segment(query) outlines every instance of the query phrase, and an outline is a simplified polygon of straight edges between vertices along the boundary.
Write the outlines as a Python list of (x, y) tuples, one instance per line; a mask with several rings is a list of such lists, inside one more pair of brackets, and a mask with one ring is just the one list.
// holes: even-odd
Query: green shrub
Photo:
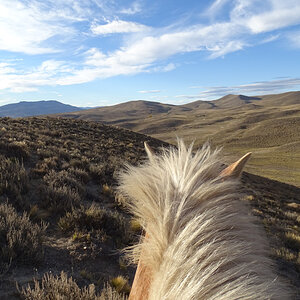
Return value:
[(0, 265), (4, 266), (12, 261), (35, 262), (39, 261), (42, 256), (42, 243), (44, 234), (47, 226), (43, 223), (40, 224), (42, 225), (34, 224), (30, 221), (28, 216), (25, 212), (21, 215), (18, 215), (14, 208), (10, 205), (5, 203), (0, 205), (0, 249), (1, 247), (0, 256)]
[(46, 273), (42, 279), (40, 284), (35, 278), (34, 283), (34, 287), (29, 286), (18, 290), (22, 299), (27, 300), (125, 300), (127, 296), (120, 295), (108, 285), (102, 291), (101, 295), (97, 294), (95, 290), (95, 286), (92, 284), (87, 287), (79, 288), (75, 281), (70, 277), (68, 277), (62, 270), (60, 276), (55, 276), (51, 274)]

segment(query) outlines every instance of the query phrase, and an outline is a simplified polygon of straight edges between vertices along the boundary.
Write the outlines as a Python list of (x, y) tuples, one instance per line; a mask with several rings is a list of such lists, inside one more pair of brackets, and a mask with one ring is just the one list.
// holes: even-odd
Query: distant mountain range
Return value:
[(146, 134), (169, 143), (176, 143), (176, 136), (183, 138), (188, 142), (195, 141), (195, 146), (199, 146), (209, 140), (214, 146), (223, 146), (226, 154), (230, 155), (229, 162), (252, 150), (253, 154), (246, 168), (249, 172), (299, 186), (300, 185), (300, 91), (278, 94), (258, 96), (228, 95), (214, 101), (204, 101), (200, 100), (183, 105), (173, 105), (147, 101), (132, 101), (116, 105), (62, 114), (57, 116), (61, 117), (97, 121), (126, 128), (141, 133)]
[(34, 116), (48, 114), (66, 113), (83, 110), (85, 108), (81, 108), (69, 105), (53, 100), (47, 101), (22, 101), (18, 103), (4, 105), (0, 107), (0, 117), (14, 117), (12, 118), (21, 117)]
[(149, 119), (149, 117), (157, 117), (159, 122), (162, 118), (170, 120), (170, 118), (185, 115), (188, 120), (191, 114), (201, 113), (205, 110), (212, 111), (222, 111), (240, 109), (247, 109), (247, 110), (264, 107), (283, 106), (300, 104), (300, 92), (289, 92), (287, 93), (257, 96), (234, 95), (230, 94), (216, 100), (208, 101), (199, 100), (183, 105), (175, 105), (141, 100), (131, 101), (115, 105), (95, 108), (68, 113), (63, 113), (59, 116), (70, 118), (104, 122), (107, 124), (111, 124), (119, 126), (149, 134), (149, 132), (142, 132), (140, 128), (136, 128), (142, 123), (151, 123), (146, 126), (149, 130), (153, 123), (153, 119)]

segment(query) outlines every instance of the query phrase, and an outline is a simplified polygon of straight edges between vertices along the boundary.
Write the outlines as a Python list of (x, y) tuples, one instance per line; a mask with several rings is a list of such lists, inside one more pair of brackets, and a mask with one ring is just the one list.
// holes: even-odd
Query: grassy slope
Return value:
[[(128, 224), (131, 218), (115, 199), (116, 173), (126, 161), (136, 165), (144, 159), (143, 141), (148, 141), (156, 152), (163, 143), (146, 136), (125, 130), (103, 125), (99, 123), (62, 119), (32, 118), (15, 120), (3, 117), (0, 121), (0, 154), (13, 160), (23, 161), (28, 179), (25, 189), (1, 192), (0, 201), (9, 201), (20, 213), (24, 210), (28, 212), (32, 221), (38, 223), (43, 220), (49, 223), (44, 244), (44, 259), (36, 264), (12, 263), (10, 269), (0, 277), (0, 298), (6, 296), (11, 300), (15, 291), (15, 281), (22, 285), (30, 281), (34, 275), (39, 278), (46, 272), (57, 274), (63, 269), (76, 280), (80, 286), (94, 283), (98, 289), (108, 280), (119, 275), (132, 279), (134, 268), (124, 267), (119, 249), (137, 240), (137, 238), (131, 238), (131, 231)], [(250, 203), (253, 213), (259, 216), (266, 228), (273, 250), (273, 255), (278, 261), (278, 273), (289, 278), (296, 290), (300, 288), (300, 259), (299, 255), (300, 245), (300, 222), (299, 215), (300, 209), (299, 188), (245, 173), (242, 179), (244, 185), (245, 201)], [(76, 186), (81, 186), (79, 196), (79, 205), (89, 208), (92, 202), (96, 207), (116, 216), (120, 229), (104, 226), (100, 233), (94, 227), (80, 230), (85, 223), (78, 225), (79, 229), (69, 232), (62, 231), (58, 225), (59, 221), (67, 212), (51, 205), (52, 198), (49, 198), (45, 187), (49, 186), (48, 178), (63, 178), (63, 174), (68, 174), (64, 179), (65, 190), (74, 191), (74, 180), (69, 179), (74, 170), (79, 174), (85, 174), (85, 181), (80, 181), (78, 176)], [(126, 221), (125, 232), (121, 231), (122, 220)], [(3, 177), (0, 178), (0, 187), (5, 185)]]
[[(169, 106), (164, 104), (152, 103), (150, 108), (149, 102), (130, 102), (120, 105), (73, 113), (63, 116), (81, 118), (87, 120), (102, 121), (127, 128), (139, 132), (147, 134), (170, 143), (176, 143), (176, 136), (182, 137), (187, 141), (194, 141), (197, 146), (210, 139), (213, 144), (223, 146), (230, 160), (250, 151), (254, 152), (252, 158), (247, 168), (252, 173), (298, 186), (300, 186), (300, 91), (281, 94), (252, 97), (229, 95), (214, 101), (197, 101), (183, 106)], [(162, 106), (166, 109), (156, 109)], [(129, 108), (131, 114), (126, 113)]]

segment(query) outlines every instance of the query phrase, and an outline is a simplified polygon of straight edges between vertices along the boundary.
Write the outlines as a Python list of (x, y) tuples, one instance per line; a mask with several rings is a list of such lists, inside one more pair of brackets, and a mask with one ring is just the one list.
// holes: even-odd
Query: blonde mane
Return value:
[(132, 250), (133, 258), (139, 265), (136, 276), (134, 284), (130, 300), (186, 300), (207, 299), (211, 300), (236, 299), (291, 299), (287, 286), (277, 278), (270, 259), (268, 244), (264, 232), (241, 199), (239, 191), (239, 181), (237, 176), (228, 176), (220, 157), (220, 150), (212, 150), (208, 144), (194, 154), (191, 146), (187, 148), (180, 139), (177, 148), (163, 149), (162, 155), (156, 155), (146, 146), (149, 160), (139, 167), (130, 166), (120, 175), (120, 190), (128, 199), (128, 205), (131, 211), (143, 226), (147, 236)]

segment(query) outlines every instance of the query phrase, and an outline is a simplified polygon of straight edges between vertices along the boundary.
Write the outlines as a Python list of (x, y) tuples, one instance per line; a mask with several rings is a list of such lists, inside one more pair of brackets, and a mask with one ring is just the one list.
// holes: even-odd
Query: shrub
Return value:
[(130, 287), (128, 283), (128, 280), (126, 279), (122, 276), (118, 276), (114, 278), (110, 280), (110, 282), (112, 286), (116, 289), (116, 291), (120, 293), (124, 293), (129, 294), (130, 290)]
[(80, 197), (78, 193), (67, 186), (58, 187), (51, 185), (47, 186), (45, 186), (41, 188), (42, 195), (44, 195), (43, 202), (41, 203), (42, 207), (52, 212), (56, 212), (57, 213), (62, 214), (68, 211), (70, 211), (75, 207), (79, 206), (80, 201)]
[(53, 170), (43, 177), (45, 185), (41, 187), (42, 194), (44, 197), (43, 202), (41, 205), (51, 211), (59, 213), (63, 213), (69, 211), (71, 211), (74, 207), (78, 207), (80, 203), (80, 199), (84, 196), (86, 192), (86, 188), (71, 174), (65, 170), (58, 172)]
[(15, 159), (10, 159), (6, 158), (2, 155), (0, 155), (0, 194), (7, 194), (11, 196), (16, 197), (27, 190), (28, 184), (28, 177), (26, 173), (25, 169), (22, 163)]
[(42, 256), (42, 243), (44, 234), (47, 226), (43, 223), (40, 225), (34, 224), (30, 221), (28, 216), (25, 212), (21, 215), (18, 215), (14, 208), (10, 205), (5, 203), (0, 205), (0, 244), (1, 248), (0, 255), (0, 266), (2, 263), (2, 267), (6, 264), (12, 261), (27, 261), (34, 262), (39, 261)]
[(4, 152), (5, 155), (9, 157), (14, 157), (20, 160), (24, 160), (28, 159), (29, 155), (29, 151), (28, 147), (25, 142), (22, 142), (14, 141), (10, 143), (5, 142), (1, 142), (0, 144), (0, 148), (2, 152)]
[(105, 176), (106, 169), (106, 165), (104, 164), (90, 164), (89, 171), (94, 179), (98, 180)]
[(299, 251), (300, 249), (300, 235), (292, 232), (286, 232), (285, 235), (285, 243), (287, 246), (295, 251)]
[(77, 193), (81, 195), (85, 195), (85, 188), (76, 178), (74, 172), (71, 175), (68, 171), (64, 170), (59, 172), (56, 172), (53, 170), (46, 175), (43, 178), (46, 183), (54, 188), (58, 188), (66, 186)]
[(89, 180), (90, 179), (88, 174), (85, 170), (77, 168), (71, 168), (69, 169), (68, 170), (69, 174), (70, 174), (74, 177), (79, 179), (82, 183), (87, 183)]
[(103, 184), (102, 186), (102, 190), (103, 194), (108, 195), (106, 196), (110, 196), (113, 195), (113, 191), (112, 187), (111, 187), (107, 184)]
[(27, 286), (26, 288), (23, 287), (19, 292), (22, 299), (27, 300), (93, 300), (125, 300), (127, 296), (120, 295), (108, 285), (103, 288), (101, 295), (97, 294), (95, 290), (95, 286), (92, 284), (87, 287), (79, 288), (76, 282), (70, 277), (68, 277), (62, 270), (60, 276), (55, 276), (51, 274), (46, 273), (42, 279), (40, 284), (35, 278), (34, 283), (34, 287)]
[(67, 212), (66, 215), (59, 220), (58, 225), (62, 231), (67, 232), (73, 233), (79, 231), (83, 232), (94, 231), (103, 231), (107, 235), (125, 243), (126, 243), (130, 240), (131, 236), (127, 229), (128, 227), (124, 217), (122, 217), (119, 213), (115, 212), (111, 212), (105, 209), (98, 208), (93, 204), (88, 208), (80, 207), (79, 209), (75, 209), (71, 212)]
[(90, 164), (90, 160), (86, 157), (82, 157), (79, 159), (75, 159), (75, 158), (70, 160), (70, 165), (75, 168), (81, 168), (79, 169), (89, 170)]

